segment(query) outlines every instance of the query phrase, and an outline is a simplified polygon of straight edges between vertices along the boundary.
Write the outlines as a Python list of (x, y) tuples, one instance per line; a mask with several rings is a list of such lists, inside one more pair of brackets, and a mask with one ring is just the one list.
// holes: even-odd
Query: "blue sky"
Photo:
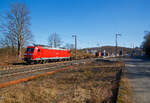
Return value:
[(30, 11), (31, 21), (31, 30), (34, 36), (35, 43), (42, 44), (47, 44), (47, 40), (48, 36), (54, 32), (58, 33), (62, 39), (64, 43), (74, 43), (73, 34), (76, 34), (78, 38), (78, 48), (91, 47), (96, 47), (98, 43), (100, 46), (109, 45), (115, 45), (115, 33), (119, 33), (123, 34), (118, 39), (119, 46), (131, 47), (131, 45), (140, 46), (143, 39), (145, 30), (150, 31), (150, 0), (0, 0), (0, 12), (4, 12), (8, 10), (10, 4), (17, 1), (25, 3), (28, 7)]

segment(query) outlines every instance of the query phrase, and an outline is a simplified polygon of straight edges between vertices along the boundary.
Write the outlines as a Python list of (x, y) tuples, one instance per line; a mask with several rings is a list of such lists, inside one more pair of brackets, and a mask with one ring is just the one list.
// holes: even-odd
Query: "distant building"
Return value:
[[(81, 49), (87, 53), (90, 53), (96, 56), (110, 56), (114, 57), (116, 52), (116, 47), (114, 46), (102, 46), (104, 47), (99, 47), (87, 48)], [(142, 55), (142, 50), (140, 48), (136, 48), (135, 47), (134, 52), (132, 48), (120, 47), (118, 47), (117, 52), (118, 50), (117, 56), (134, 55), (132, 54), (137, 55)]]

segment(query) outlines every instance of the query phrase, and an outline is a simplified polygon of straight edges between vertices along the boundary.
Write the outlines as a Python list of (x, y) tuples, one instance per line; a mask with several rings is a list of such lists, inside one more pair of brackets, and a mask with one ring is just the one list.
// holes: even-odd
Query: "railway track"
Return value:
[(61, 68), (65, 68), (71, 66), (79, 65), (84, 64), (88, 62), (91, 62), (96, 59), (85, 59), (83, 60), (77, 60), (65, 62), (57, 63), (52, 64), (54, 65), (49, 64), (48, 66), (48, 64), (44, 65), (32, 66), (34, 67), (30, 66), (25, 68), (18, 69), (20, 68), (16, 69), (2, 70), (0, 72), (0, 85), (7, 82), (11, 82), (12, 81), (21, 79), (31, 77), (31, 76), (40, 75), (44, 73), (50, 72), (54, 72), (63, 69)]
[(33, 67), (37, 67), (45, 65), (52, 65), (58, 63), (56, 64), (61, 63), (65, 63), (70, 61), (62, 61), (60, 62), (53, 62), (42, 64), (37, 64), (29, 65), (25, 63), (20, 63), (12, 65), (0, 66), (0, 71), (7, 70), (13, 70), (11, 69), (15, 70), (13, 69), (19, 69)]
[[(30, 68), (36, 67), (50, 65), (55, 65), (56, 63), (59, 64), (70, 62), (73, 62), (71, 61), (61, 61), (59, 62), (53, 62), (42, 64), (35, 64), (29, 65), (25, 63), (18, 63), (11, 65), (0, 66), (0, 71), (9, 70), (22, 69), (28, 68), (32, 67)], [(84, 60), (86, 60), (85, 58)], [(75, 61), (74, 59), (73, 61)], [(106, 58), (106, 60), (107, 60), (107, 59)]]

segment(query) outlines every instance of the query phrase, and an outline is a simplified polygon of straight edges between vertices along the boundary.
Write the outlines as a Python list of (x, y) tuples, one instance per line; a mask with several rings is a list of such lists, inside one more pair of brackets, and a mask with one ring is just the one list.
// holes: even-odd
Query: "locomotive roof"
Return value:
[(54, 48), (46, 46), (40, 46), (42, 45), (38, 46), (40, 45), (36, 46), (27, 46), (30, 48), (37, 47), (41, 47), (45, 49), (49, 49), (62, 50), (68, 50), (68, 49), (56, 48)]
[(57, 48), (45, 47), (42, 48), (46, 49), (50, 49), (61, 50), (66, 50), (68, 49)]

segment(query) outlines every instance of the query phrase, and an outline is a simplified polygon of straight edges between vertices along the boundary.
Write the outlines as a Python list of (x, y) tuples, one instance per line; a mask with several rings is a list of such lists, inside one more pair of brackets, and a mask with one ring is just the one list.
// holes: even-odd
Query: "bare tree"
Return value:
[(50, 47), (55, 47), (56, 48), (61, 46), (62, 44), (62, 43), (61, 39), (57, 33), (54, 33), (50, 35), (48, 39), (48, 43)]
[(145, 33), (147, 34), (144, 36), (144, 40), (142, 44), (142, 46), (143, 50), (147, 53), (146, 54), (150, 56), (150, 32), (146, 31)]
[(1, 27), (5, 37), (3, 38), (5, 43), (4, 44), (11, 46), (13, 48), (17, 47), (18, 57), (21, 58), (21, 55), (22, 49), (25, 45), (31, 41), (32, 37), (32, 36), (31, 32), (29, 28), (30, 24), (30, 19), (29, 12), (25, 4), (21, 3), (15, 3), (11, 5), (10, 11), (8, 11), (8, 14), (7, 12), (5, 16), (4, 14), (4, 21), (6, 22), (1, 23)]
[(65, 46), (65, 48), (69, 49), (70, 50), (74, 49), (74, 44), (69, 44), (68, 42)]

